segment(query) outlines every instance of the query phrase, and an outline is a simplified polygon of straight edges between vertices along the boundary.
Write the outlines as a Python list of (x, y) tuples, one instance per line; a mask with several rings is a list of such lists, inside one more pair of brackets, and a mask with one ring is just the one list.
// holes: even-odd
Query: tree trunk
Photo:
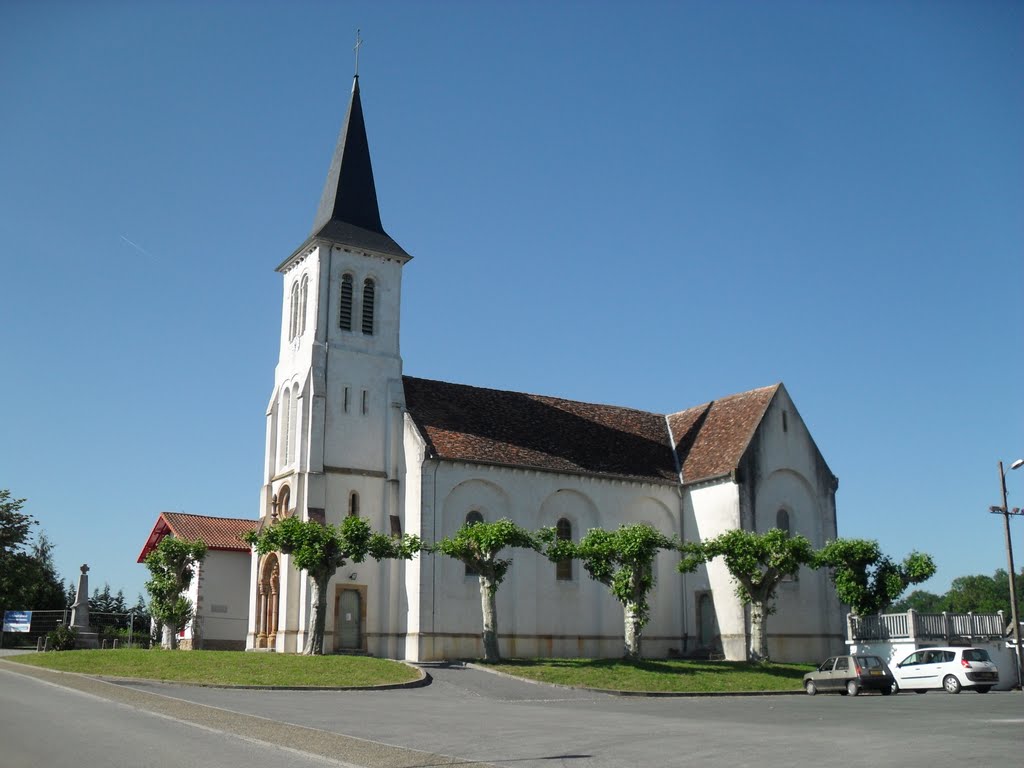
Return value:
[(162, 642), (161, 644), (164, 649), (171, 650), (177, 649), (178, 641), (178, 634), (177, 627), (171, 624), (165, 622), (162, 626)]
[(310, 601), (312, 608), (307, 629), (307, 640), (303, 655), (323, 655), (326, 617), (328, 582), (332, 573), (310, 573)]
[(641, 638), (642, 628), (639, 618), (637, 607), (635, 602), (630, 601), (624, 604), (624, 657), (628, 659), (639, 659), (641, 650)]
[(491, 578), (481, 575), (479, 579), (480, 586), (483, 623), (483, 630), (482, 635), (484, 650), (484, 660), (490, 662), (495, 662), (500, 660), (498, 640), (497, 614), (496, 609), (496, 586)]
[(768, 613), (767, 600), (762, 598), (751, 599), (751, 632), (749, 654), (750, 662), (764, 662), (769, 660), (766, 629), (766, 621)]

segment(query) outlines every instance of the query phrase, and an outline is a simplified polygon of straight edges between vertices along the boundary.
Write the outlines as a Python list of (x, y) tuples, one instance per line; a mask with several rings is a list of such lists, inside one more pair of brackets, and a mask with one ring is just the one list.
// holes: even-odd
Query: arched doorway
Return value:
[(266, 556), (260, 569), (260, 577), (258, 583), (257, 606), (257, 629), (256, 648), (275, 648), (278, 623), (279, 595), (279, 561), (276, 553), (271, 553)]

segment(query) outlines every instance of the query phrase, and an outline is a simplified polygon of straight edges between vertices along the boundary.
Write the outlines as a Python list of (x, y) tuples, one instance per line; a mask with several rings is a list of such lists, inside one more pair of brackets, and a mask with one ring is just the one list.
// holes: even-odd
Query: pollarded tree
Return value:
[(766, 618), (773, 612), (776, 589), (784, 578), (796, 575), (802, 565), (814, 565), (814, 551), (808, 539), (801, 535), (791, 536), (781, 529), (772, 529), (764, 533), (733, 529), (707, 541), (686, 545), (679, 570), (685, 573), (694, 572), (700, 565), (721, 556), (736, 585), (736, 594), (745, 603), (750, 604), (751, 630), (748, 657), (750, 661), (767, 661), (769, 657), (766, 629)]
[(882, 553), (877, 541), (860, 539), (846, 539), (840, 538), (828, 543), (816, 556), (817, 565), (831, 568), (833, 582), (840, 600), (850, 606), (852, 612), (860, 616), (881, 612), (899, 597), (908, 586), (925, 581), (935, 573), (936, 567), (930, 555), (913, 551), (899, 564)]
[(430, 547), (430, 551), (439, 553), (459, 561), (465, 565), (468, 572), (475, 572), (478, 576), (480, 588), (482, 615), (482, 636), (485, 660), (492, 662), (500, 660), (496, 600), (496, 594), (513, 560), (497, 557), (503, 550), (516, 548), (540, 550), (540, 542), (535, 535), (507, 519), (501, 519), (493, 522), (473, 521), (465, 523), (454, 536), (441, 539)]
[(313, 520), (303, 521), (296, 517), (286, 518), (266, 527), (260, 532), (250, 531), (243, 538), (254, 547), (260, 556), (276, 551), (289, 555), (293, 566), (308, 573), (311, 586), (310, 599), (313, 607), (307, 629), (308, 641), (304, 649), (304, 655), (323, 655), (329, 581), (338, 569), (349, 562), (361, 563), (368, 557), (378, 560), (387, 559), (411, 559), (421, 548), (419, 537), (407, 534), (400, 538), (373, 532), (366, 518), (347, 516), (339, 527), (325, 525)]
[(206, 544), (200, 540), (192, 542), (166, 535), (144, 561), (152, 577), (144, 585), (150, 596), (150, 614), (163, 628), (163, 648), (176, 649), (178, 630), (185, 626), (192, 617), (194, 607), (189, 599), (183, 594), (190, 586), (196, 567), (206, 556)]
[(660, 550), (678, 550), (681, 544), (677, 538), (665, 535), (648, 524), (621, 525), (617, 530), (609, 531), (597, 528), (589, 530), (578, 543), (552, 541), (550, 533), (544, 534), (549, 544), (545, 552), (550, 559), (557, 561), (571, 556), (580, 560), (591, 578), (607, 586), (624, 608), (624, 657), (632, 659), (640, 658), (642, 630), (649, 620), (650, 610), (648, 596), (655, 583), (654, 572), (654, 561)]

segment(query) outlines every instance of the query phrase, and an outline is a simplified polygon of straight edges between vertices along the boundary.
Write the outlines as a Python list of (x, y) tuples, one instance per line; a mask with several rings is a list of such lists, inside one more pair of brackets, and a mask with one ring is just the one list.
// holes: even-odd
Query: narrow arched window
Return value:
[(301, 336), (305, 333), (308, 295), (308, 275), (303, 275), (300, 286), (299, 305), (299, 315), (297, 332), (297, 336)]
[(375, 284), (372, 278), (367, 278), (364, 282), (362, 300), (362, 333), (365, 335), (373, 335), (374, 331), (374, 314), (375, 292)]
[(283, 390), (278, 421), (279, 429), (279, 458), (282, 466), (287, 465), (290, 453), (289, 449), (290, 429), (291, 399), (291, 392), (288, 387)]
[(296, 440), (298, 416), (297, 410), (298, 396), (298, 384), (294, 384), (292, 389), (290, 406), (289, 423), (288, 454), (287, 463), (294, 463), (297, 455), (297, 442)]
[[(483, 516), (479, 511), (473, 510), (466, 515), (465, 521), (465, 525), (471, 525), (484, 522)], [(479, 576), (479, 572), (467, 563), (465, 566), (465, 576)]]
[(359, 495), (356, 491), (352, 491), (349, 496), (349, 500), (348, 515), (351, 517), (359, 515)]
[[(556, 580), (563, 581), (572, 581), (572, 558), (567, 558), (556, 561)], [(558, 540), (563, 541), (568, 541), (572, 539), (572, 526), (570, 521), (564, 518), (557, 520), (556, 529), (556, 535)]]
[(343, 330), (348, 331), (352, 331), (353, 290), (353, 276), (347, 273), (342, 276), (341, 287), (340, 304), (339, 327)]
[(777, 515), (776, 528), (777, 528), (783, 531), (789, 536), (791, 535), (791, 529), (789, 512), (785, 509), (779, 509)]
[(296, 334), (298, 319), (298, 308), (299, 286), (298, 281), (292, 282), (291, 291), (289, 313), (289, 330), (288, 337), (289, 341), (295, 338)]
[(280, 489), (278, 496), (278, 502), (276, 511), (278, 518), (282, 519), (289, 516), (290, 500), (290, 488), (286, 485)]

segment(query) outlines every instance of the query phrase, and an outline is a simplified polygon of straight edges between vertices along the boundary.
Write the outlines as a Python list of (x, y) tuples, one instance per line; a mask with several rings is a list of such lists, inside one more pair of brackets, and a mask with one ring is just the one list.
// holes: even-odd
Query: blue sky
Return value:
[[(940, 571), (925, 587), (941, 593), (955, 576), (1006, 568), (1001, 519), (986, 510), (999, 501), (997, 463), (1024, 456), (1021, 313), (1024, 231), (1024, 4), (1008, 2), (519, 2), (65, 3), (15, 1), (0, 5), (0, 252), (4, 298), (0, 305), (0, 485), (22, 498), (55, 544), (58, 568), (67, 579), (89, 561), (93, 586), (108, 582), (134, 599), (146, 576), (135, 560), (160, 510), (255, 518), (258, 512), (266, 408), (276, 360), (281, 287), (274, 267), (307, 237), (350, 90), (355, 29), (362, 29), (361, 88), (384, 226), (415, 259), (404, 269), (402, 351), (409, 375), (669, 412), (783, 380), (839, 482), (839, 535), (874, 538), (899, 559), (914, 548), (934, 554)], [(1024, 470), (1008, 476), (1011, 506), (1024, 506)], [(1013, 527), (1019, 565), (1024, 562), (1024, 522)]]

